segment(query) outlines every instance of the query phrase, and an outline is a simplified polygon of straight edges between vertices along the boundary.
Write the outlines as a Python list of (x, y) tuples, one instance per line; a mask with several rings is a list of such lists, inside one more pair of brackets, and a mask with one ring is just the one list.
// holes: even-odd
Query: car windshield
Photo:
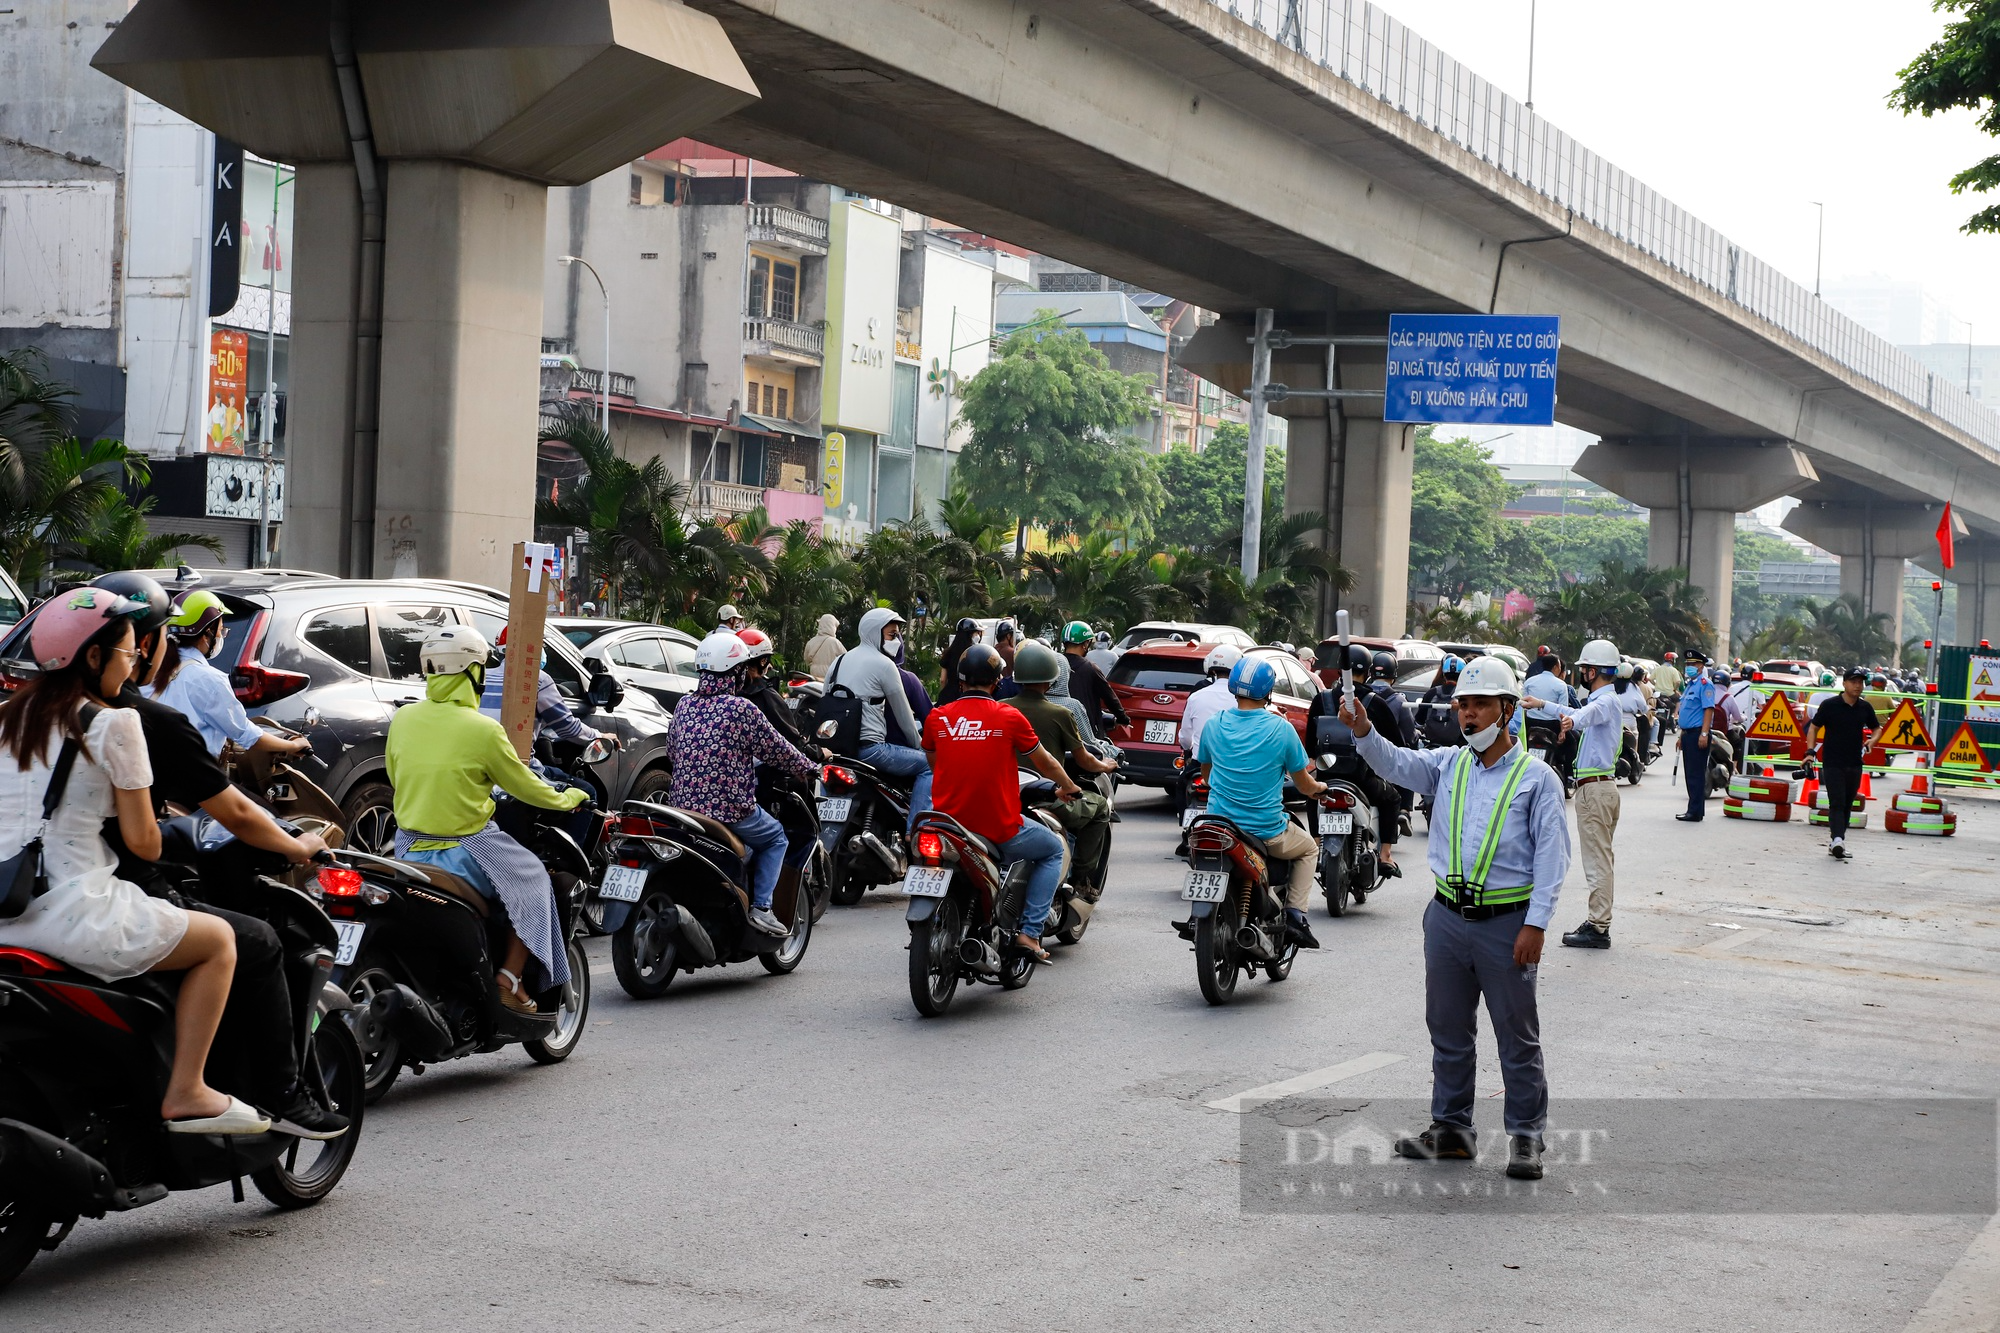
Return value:
[(1201, 687), (1205, 681), (1200, 658), (1171, 658), (1131, 653), (1127, 653), (1114, 665), (1109, 677), (1111, 683), (1142, 691), (1190, 691)]
[(570, 626), (562, 629), (561, 633), (574, 646), (581, 650), (602, 633), (602, 629), (586, 626)]
[(1808, 674), (1808, 664), (1800, 661), (1775, 661), (1765, 663), (1761, 669), (1767, 673)]

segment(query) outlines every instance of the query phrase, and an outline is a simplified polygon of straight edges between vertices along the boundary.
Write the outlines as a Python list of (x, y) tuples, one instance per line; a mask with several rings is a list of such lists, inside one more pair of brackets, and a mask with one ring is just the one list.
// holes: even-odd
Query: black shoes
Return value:
[(1522, 1135), (1510, 1136), (1509, 1159), (1506, 1174), (1509, 1178), (1525, 1180), (1540, 1180), (1544, 1174), (1541, 1158), (1543, 1144), (1541, 1138)]
[(350, 1126), (349, 1118), (323, 1107), (301, 1089), (284, 1105), (273, 1110), (271, 1114), (273, 1132), (292, 1134), (300, 1138), (321, 1141), (335, 1139), (346, 1133)]
[(1561, 938), (1564, 946), (1597, 949), (1609, 949), (1611, 942), (1608, 930), (1586, 921), (1573, 931), (1565, 934)]
[(1703, 817), (1700, 815), (1683, 813), (1678, 814), (1674, 817), (1677, 821), (1684, 822), (1701, 822)]
[(1471, 1160), (1476, 1155), (1476, 1131), (1435, 1121), (1429, 1128), (1417, 1135), (1396, 1140), (1394, 1150), (1397, 1155), (1418, 1160)]
[(1310, 929), (1306, 915), (1302, 910), (1287, 908), (1286, 913), (1286, 924), (1291, 937), (1304, 948), (1319, 949), (1320, 945)]

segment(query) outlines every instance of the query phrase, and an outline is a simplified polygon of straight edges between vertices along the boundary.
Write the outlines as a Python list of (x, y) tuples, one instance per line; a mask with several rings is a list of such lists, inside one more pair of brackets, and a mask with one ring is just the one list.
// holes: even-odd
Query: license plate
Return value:
[(1319, 831), (1321, 835), (1346, 835), (1352, 833), (1353, 817), (1351, 812), (1343, 812), (1321, 811), (1319, 815)]
[(1182, 827), (1187, 828), (1198, 818), (1206, 813), (1206, 807), (1199, 805), (1190, 805), (1184, 808), (1182, 819)]
[(607, 868), (599, 888), (599, 897), (605, 900), (621, 902), (637, 902), (646, 884), (648, 872), (645, 868), (613, 865)]
[(1143, 739), (1145, 743), (1158, 744), (1172, 744), (1177, 741), (1178, 731), (1178, 722), (1171, 720), (1147, 720), (1144, 725)]
[(1181, 896), (1183, 900), (1193, 902), (1214, 902), (1222, 900), (1227, 894), (1230, 876), (1226, 871), (1189, 871)]
[(333, 922), (338, 936), (338, 943), (335, 961), (336, 966), (349, 966), (355, 961), (366, 929), (365, 923), (353, 922)]
[(1534, 759), (1546, 762), (1548, 753), (1548, 750), (1544, 748), (1531, 748), (1530, 753)]
[(852, 804), (852, 797), (824, 797), (818, 800), (818, 818), (822, 824), (842, 823), (848, 819)]
[(952, 873), (950, 867), (913, 867), (908, 872), (902, 886), (904, 895), (938, 898), (945, 895), (951, 883)]

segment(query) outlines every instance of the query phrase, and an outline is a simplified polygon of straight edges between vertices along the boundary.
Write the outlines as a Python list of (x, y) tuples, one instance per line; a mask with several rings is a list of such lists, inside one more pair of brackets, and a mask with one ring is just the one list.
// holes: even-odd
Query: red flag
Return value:
[(1944, 507), (1942, 519), (1936, 531), (1936, 536), (1940, 549), (1943, 568), (1948, 571), (1954, 567), (1954, 547), (1951, 506), (1948, 500)]

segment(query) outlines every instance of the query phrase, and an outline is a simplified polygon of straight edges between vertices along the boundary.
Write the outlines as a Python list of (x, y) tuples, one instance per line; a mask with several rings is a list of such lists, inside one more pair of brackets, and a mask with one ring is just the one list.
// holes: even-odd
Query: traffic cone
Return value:
[(1922, 795), (1928, 795), (1930, 790), (1928, 774), (1920, 770), (1913, 774), (1910, 790), (1911, 794)]
[(1863, 770), (1857, 795), (1864, 802), (1872, 800), (1872, 793), (1869, 773)]

